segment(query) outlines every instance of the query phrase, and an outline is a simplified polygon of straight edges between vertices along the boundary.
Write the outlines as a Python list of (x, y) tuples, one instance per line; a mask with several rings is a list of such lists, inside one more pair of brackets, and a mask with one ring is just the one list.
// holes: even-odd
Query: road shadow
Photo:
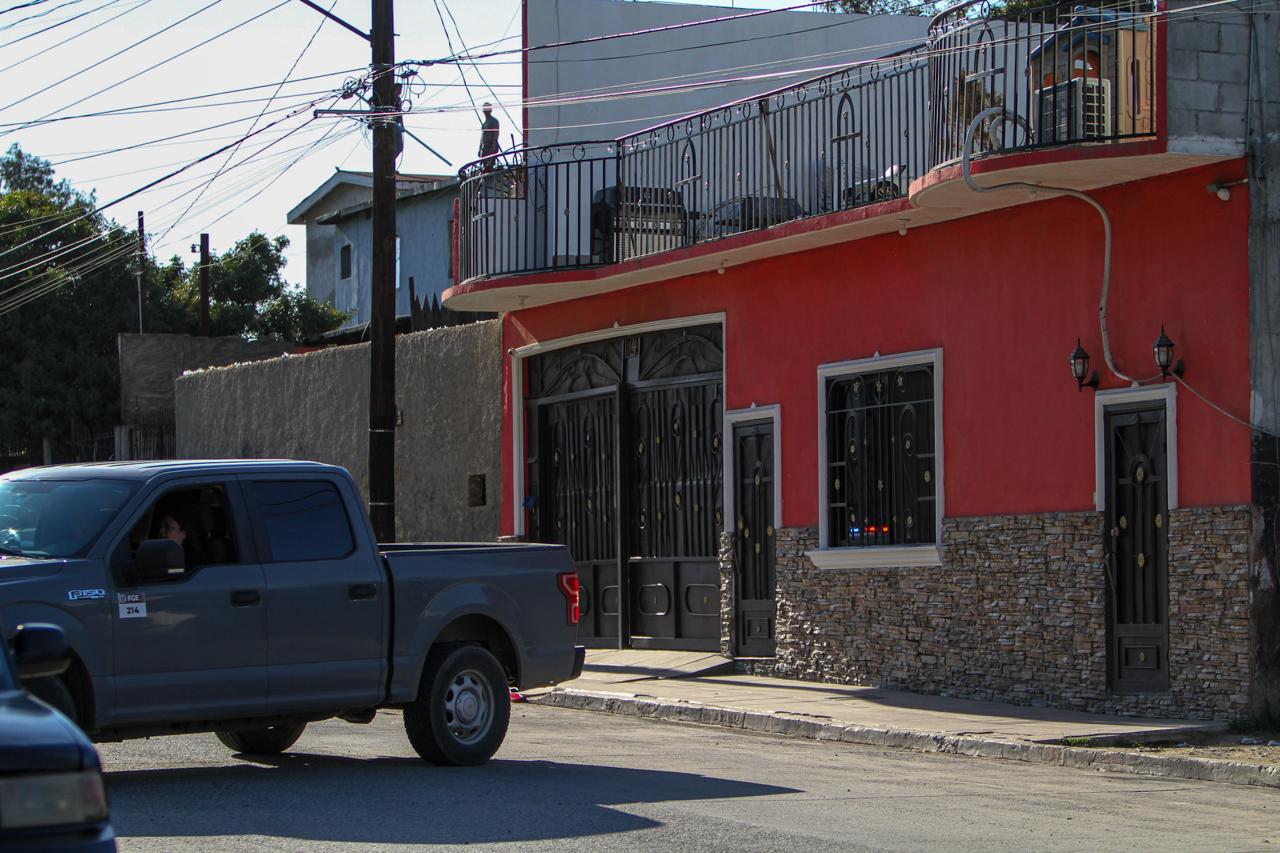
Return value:
[(306, 840), (384, 844), (454, 844), (563, 839), (648, 829), (659, 823), (609, 807), (616, 804), (756, 797), (793, 793), (795, 789), (695, 774), (543, 761), (494, 760), (478, 768), (443, 768), (427, 765), (415, 758), (351, 758), (295, 752), (265, 760), (253, 759), (234, 766), (107, 772), (115, 828), (120, 837), (266, 836)]

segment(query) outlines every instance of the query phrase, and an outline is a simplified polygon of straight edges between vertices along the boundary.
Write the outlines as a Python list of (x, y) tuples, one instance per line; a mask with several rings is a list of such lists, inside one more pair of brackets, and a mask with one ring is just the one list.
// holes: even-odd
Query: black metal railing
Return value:
[(623, 260), (767, 226), (905, 195), (910, 181), (921, 174), (926, 164), (927, 62), (920, 47), (874, 64), (865, 64), (742, 100), (619, 139), (619, 203), (613, 210), (617, 244), (613, 260)]
[(931, 168), (961, 159), (967, 128), (982, 111), (995, 107), (1005, 108), (975, 131), (974, 155), (1071, 144), (1120, 141), (1155, 134), (1155, 49), (1153, 3), (1127, 0), (1088, 3), (1067, 2), (1031, 9), (980, 0), (967, 0), (935, 16), (929, 28), (930, 87), (937, 95), (932, 103)]
[(926, 44), (612, 140), (516, 150), (471, 163), (460, 171), (459, 280), (610, 264), (781, 223), (905, 196), (913, 179), (960, 158), (965, 135), (975, 116), (994, 106), (1005, 109), (980, 127), (972, 147), (976, 155), (1070, 144), (1121, 141), (1155, 134), (1155, 45), (1152, 0), (1112, 0), (1087, 6), (1064, 3), (1035, 9), (967, 0), (933, 18)]
[(594, 244), (590, 216), (584, 216), (600, 193), (617, 187), (617, 142), (587, 142), (505, 152), (468, 164), (460, 172), (460, 200), (457, 235), (460, 282), (475, 277), (576, 268), (607, 262), (601, 245)]

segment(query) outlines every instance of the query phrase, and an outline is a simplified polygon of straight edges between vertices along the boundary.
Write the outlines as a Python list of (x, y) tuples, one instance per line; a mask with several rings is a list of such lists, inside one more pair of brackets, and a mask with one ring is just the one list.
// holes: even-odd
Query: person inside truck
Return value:
[(208, 562), (199, 546), (199, 536), (195, 535), (186, 519), (188, 515), (177, 508), (161, 508), (157, 513), (153, 538), (166, 538), (176, 542), (183, 547), (186, 566), (190, 568), (202, 565)]

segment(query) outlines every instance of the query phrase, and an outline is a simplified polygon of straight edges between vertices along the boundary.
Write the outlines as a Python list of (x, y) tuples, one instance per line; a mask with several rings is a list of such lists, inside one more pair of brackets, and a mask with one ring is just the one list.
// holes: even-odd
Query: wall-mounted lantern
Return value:
[(1076, 346), (1070, 355), (1069, 362), (1072, 375), (1077, 384), (1078, 391), (1087, 385), (1096, 391), (1099, 384), (1099, 377), (1096, 370), (1090, 374), (1089, 369), (1090, 356), (1082, 347), (1079, 337)]
[(1183, 363), (1180, 359), (1174, 362), (1173, 356), (1175, 345), (1173, 341), (1167, 337), (1163, 326), (1161, 326), (1159, 337), (1155, 341), (1153, 345), (1153, 353), (1156, 364), (1160, 371), (1162, 377), (1167, 378), (1171, 373), (1180, 378), (1184, 371)]

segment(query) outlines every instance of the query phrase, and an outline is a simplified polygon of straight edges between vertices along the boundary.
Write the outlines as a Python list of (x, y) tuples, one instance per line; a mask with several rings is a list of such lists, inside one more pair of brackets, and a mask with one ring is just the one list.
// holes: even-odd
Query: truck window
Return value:
[(44, 557), (70, 558), (83, 556), (137, 488), (136, 484), (128, 481), (99, 479), (63, 480), (42, 480), (31, 478), (0, 479), (0, 547), (5, 553)]
[(188, 567), (239, 562), (224, 491), (221, 486), (204, 486), (169, 492), (159, 498), (137, 523), (130, 535), (134, 549), (144, 539), (172, 538), (182, 544)]
[(317, 480), (278, 482), (253, 482), (251, 486), (267, 535), (272, 562), (282, 562), (339, 559), (351, 553), (355, 545), (348, 518), (339, 493), (331, 483)]

